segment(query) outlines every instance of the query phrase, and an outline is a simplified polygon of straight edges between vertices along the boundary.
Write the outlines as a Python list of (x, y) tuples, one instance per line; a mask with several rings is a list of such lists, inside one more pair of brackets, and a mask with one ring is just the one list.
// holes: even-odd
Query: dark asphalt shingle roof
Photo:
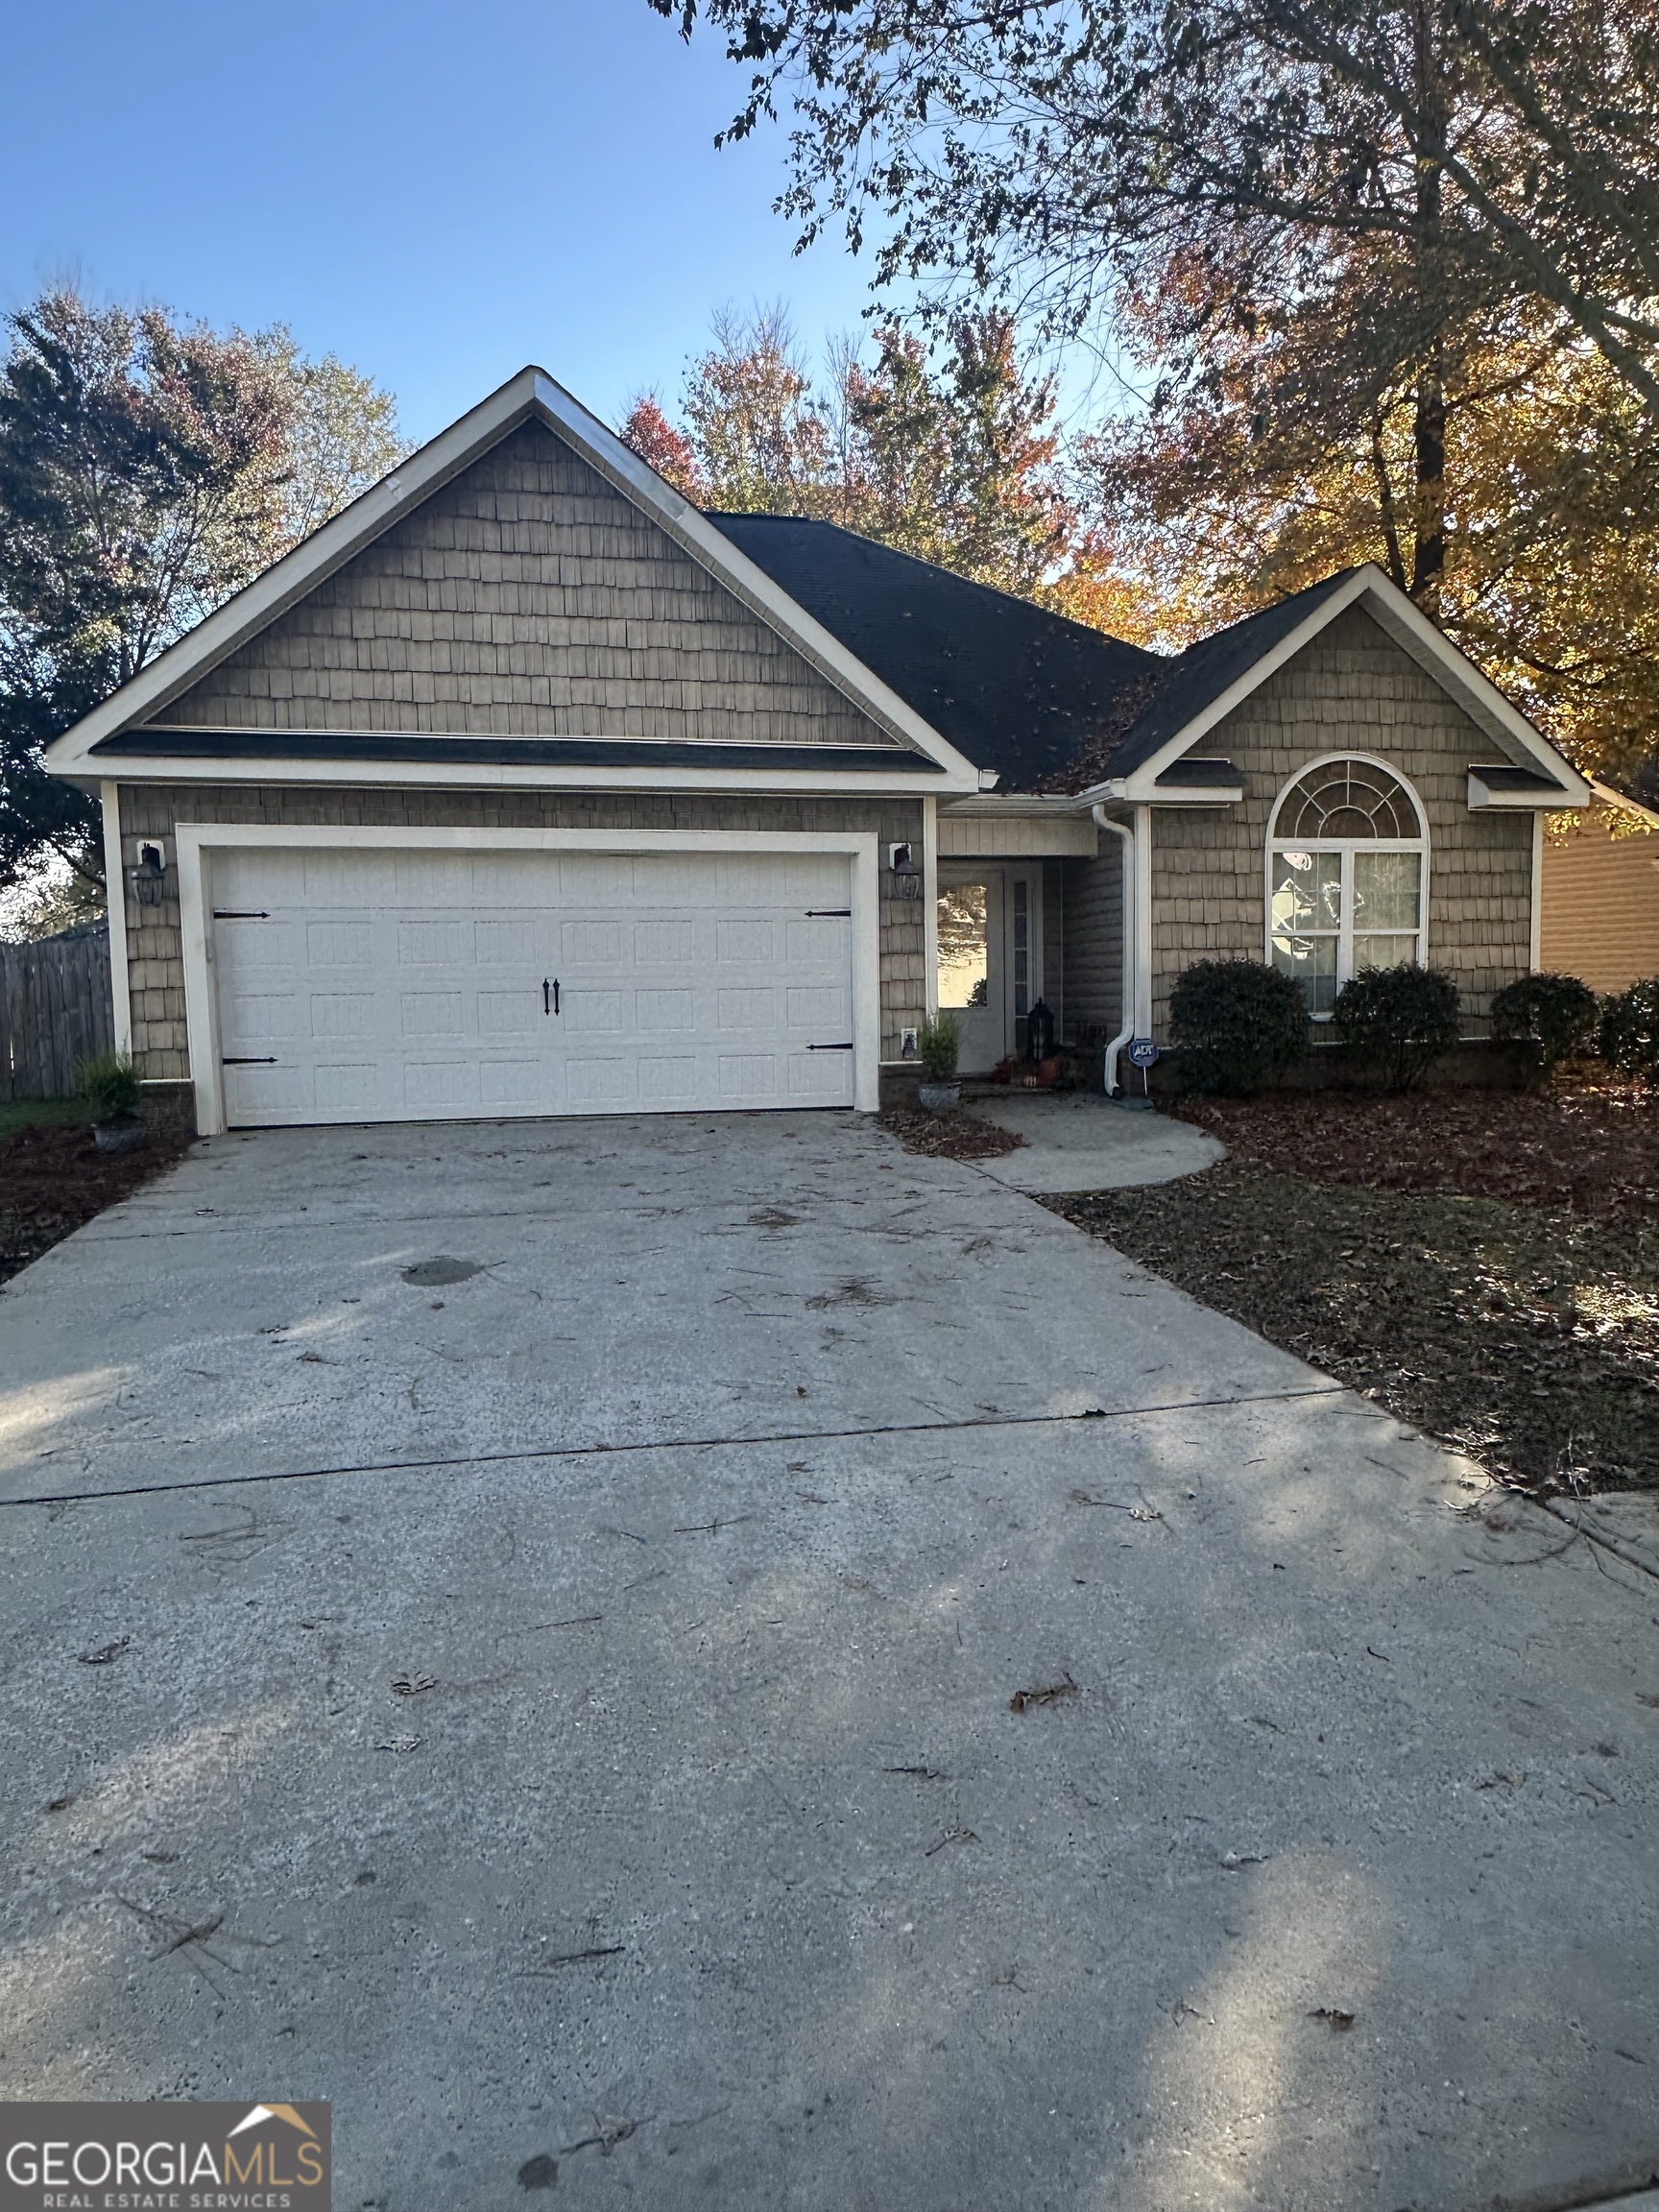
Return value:
[(1027, 790), (1055, 783), (1106, 728), (1139, 707), (1150, 679), (1174, 662), (821, 520), (714, 512), (709, 519), (947, 740), (978, 767), (998, 770), (1002, 790)]
[(1339, 588), (1354, 571), (1347, 568), (1207, 637), (1166, 664), (1151, 700), (1111, 751), (1108, 774), (1121, 777), (1142, 764), (1278, 644)]
[(1347, 569), (1205, 639), (1179, 656), (1155, 655), (835, 526), (805, 518), (715, 512), (709, 517), (729, 539), (974, 765), (998, 771), (1002, 791), (1081, 789), (1142, 764), (1345, 581)]

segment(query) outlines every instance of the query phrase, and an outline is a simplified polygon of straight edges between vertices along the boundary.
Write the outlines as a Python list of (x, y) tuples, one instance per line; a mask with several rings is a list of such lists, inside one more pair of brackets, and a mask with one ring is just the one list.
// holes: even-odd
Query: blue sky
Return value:
[(0, 138), (0, 306), (18, 306), (50, 276), (70, 273), (98, 299), (157, 300), (223, 325), (288, 322), (307, 351), (335, 351), (396, 390), (406, 433), (427, 438), (529, 360), (537, 360), (610, 421), (647, 383), (672, 394), (717, 304), (785, 299), (808, 350), (855, 323), (866, 299), (864, 267), (831, 245), (793, 258), (790, 229), (770, 208), (783, 175), (783, 132), (716, 154), (710, 139), (734, 108), (743, 81), (707, 36), (687, 44), (641, 0), (298, 0), (253, 9), (222, 1), (4, 0), (9, 130)]

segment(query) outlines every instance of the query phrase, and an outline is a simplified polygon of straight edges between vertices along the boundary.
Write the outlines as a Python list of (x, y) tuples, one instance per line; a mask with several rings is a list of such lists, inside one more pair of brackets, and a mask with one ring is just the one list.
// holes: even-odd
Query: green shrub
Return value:
[(1185, 970), (1176, 980), (1170, 1002), (1170, 1039), (1180, 1051), (1181, 1077), (1190, 1088), (1231, 1095), (1247, 1094), (1275, 1080), (1301, 1057), (1308, 1046), (1308, 1013), (1300, 983), (1272, 968), (1247, 959), (1199, 961)]
[(1460, 1035), (1458, 992), (1450, 974), (1407, 963), (1396, 967), (1364, 971), (1343, 986), (1334, 1005), (1334, 1027), (1356, 1068), (1392, 1092), (1412, 1090), (1436, 1060), (1457, 1044)]
[(132, 1056), (108, 1052), (87, 1058), (79, 1065), (78, 1077), (81, 1094), (87, 1102), (96, 1122), (108, 1122), (135, 1117), (139, 1104), (142, 1063)]
[(1601, 1011), (1599, 1048), (1602, 1058), (1626, 1072), (1643, 1075), (1651, 1083), (1659, 1084), (1659, 975), (1636, 982), (1626, 990), (1604, 1000)]
[(1592, 1047), (1599, 1013), (1597, 997), (1581, 979), (1566, 974), (1544, 973), (1526, 976), (1497, 992), (1491, 1003), (1492, 1035), (1498, 1039), (1536, 1039), (1546, 1073), (1562, 1059)]
[(960, 1026), (952, 1015), (946, 1013), (923, 1022), (918, 1031), (918, 1054), (923, 1079), (931, 1084), (948, 1085), (955, 1080), (960, 1047)]

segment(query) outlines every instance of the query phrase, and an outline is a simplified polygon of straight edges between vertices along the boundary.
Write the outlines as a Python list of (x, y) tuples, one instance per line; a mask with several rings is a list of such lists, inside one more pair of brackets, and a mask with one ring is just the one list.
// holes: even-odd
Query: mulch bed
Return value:
[(1614, 1217), (1659, 1218), (1659, 1093), (1610, 1074), (1575, 1069), (1543, 1093), (1440, 1091), (1392, 1098), (1337, 1093), (1281, 1093), (1245, 1100), (1184, 1099), (1168, 1110), (1215, 1133), (1235, 1156), (1316, 1181), (1413, 1192), (1444, 1191)]
[(1161, 1186), (1044, 1201), (1190, 1293), (1474, 1456), (1503, 1479), (1546, 1492), (1659, 1487), (1659, 1099), (1628, 1088), (1575, 1081), (1543, 1095), (1438, 1092), (1398, 1100), (1322, 1094), (1184, 1103), (1178, 1111), (1220, 1135), (1234, 1155), (1204, 1174)]
[(878, 1125), (893, 1135), (908, 1150), (928, 1156), (959, 1160), (974, 1160), (1002, 1156), (1024, 1145), (1024, 1138), (973, 1115), (958, 1111), (937, 1115), (915, 1109), (893, 1109), (878, 1115)]
[(0, 1149), (0, 1282), (7, 1280), (106, 1208), (129, 1196), (154, 1175), (174, 1164), (187, 1148), (188, 1139), (155, 1137), (132, 1152), (106, 1155), (98, 1150), (89, 1128), (82, 1123), (25, 1127)]

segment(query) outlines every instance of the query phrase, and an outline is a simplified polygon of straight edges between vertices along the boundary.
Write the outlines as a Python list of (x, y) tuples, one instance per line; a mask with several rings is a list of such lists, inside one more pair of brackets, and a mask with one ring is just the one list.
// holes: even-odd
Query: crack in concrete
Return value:
[(548, 1459), (568, 1459), (692, 1450), (745, 1449), (774, 1445), (856, 1440), (868, 1437), (950, 1434), (976, 1431), (1070, 1425), (1104, 1420), (1124, 1420), (1262, 1404), (1276, 1404), (1344, 1397), (1344, 1387), (1333, 1383), (1310, 1388), (1160, 1403), (1117, 1408), (1090, 1407), (1068, 1413), (984, 1415), (954, 1420), (879, 1424), (843, 1429), (792, 1431), (737, 1436), (707, 1436), (538, 1448), (357, 1463), (132, 1484), (85, 1492), (43, 1493), (0, 1500), (0, 1506), (12, 1508), (51, 1506), (225, 1488), (382, 1473), (423, 1473)]

